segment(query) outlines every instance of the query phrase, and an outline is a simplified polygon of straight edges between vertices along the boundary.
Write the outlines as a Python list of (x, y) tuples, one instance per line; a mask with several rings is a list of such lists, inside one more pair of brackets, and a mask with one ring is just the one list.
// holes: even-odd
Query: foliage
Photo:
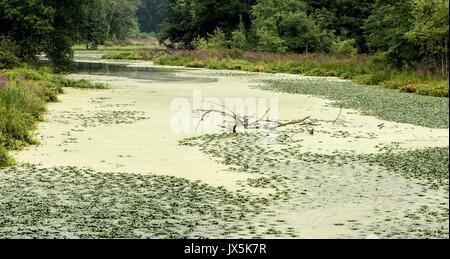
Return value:
[[(13, 160), (8, 154), (7, 150), (1, 145), (0, 146), (0, 167), (3, 167), (12, 165), (14, 161)], [(3, 140), (1, 134), (0, 137), (0, 143), (3, 143)]]
[(98, 45), (110, 40), (124, 41), (137, 31), (137, 19), (136, 15), (138, 0), (34, 0), (30, 1), (24, 0), (15, 1), (11, 0), (1, 0), (0, 5), (0, 35), (9, 37), (19, 45), (19, 58), (35, 63), (38, 54), (45, 53), (50, 60), (53, 66), (59, 70), (69, 70), (72, 64), (73, 54), (72, 46), (78, 41), (87, 42), (87, 47), (95, 49)]
[(24, 146), (37, 143), (31, 134), (37, 122), (43, 119), (43, 115), (46, 110), (45, 102), (57, 102), (57, 95), (63, 92), (63, 87), (86, 88), (93, 88), (104, 89), (109, 86), (102, 84), (93, 84), (85, 80), (72, 80), (66, 79), (61, 75), (52, 73), (49, 69), (45, 68), (37, 70), (26, 68), (19, 68), (12, 70), (6, 70), (0, 71), (0, 78), (7, 77), (6, 84), (0, 87), (0, 167), (11, 164), (12, 160), (7, 156), (6, 151), (20, 149)]
[(218, 28), (217, 28), (212, 35), (208, 35), (208, 39), (206, 40), (200, 39), (199, 38), (195, 44), (198, 49), (208, 49), (215, 50), (224, 49), (228, 48), (228, 42), (226, 38), (225, 34), (222, 29)]
[(92, 1), (84, 0), (48, 0), (50, 1), (38, 0), (29, 1), (23, 0), (18, 1), (6, 0), (0, 1), (0, 35), (5, 35), (12, 38), (18, 44), (20, 52), (20, 57), (29, 61), (35, 62), (38, 54), (42, 52), (46, 53), (55, 67), (62, 69), (69, 67), (73, 53), (70, 48), (77, 38), (77, 33), (87, 20), (87, 11)]
[(19, 57), (19, 49), (15, 42), (9, 38), (0, 35), (0, 69), (16, 67), (20, 65), (21, 61)]
[(107, 25), (107, 30), (106, 37), (109, 39), (124, 41), (136, 31), (138, 27), (136, 14), (137, 10), (137, 0), (107, 0), (106, 3), (107, 12), (109, 21)]
[[(206, 49), (218, 49), (208, 46), (208, 35), (218, 28), (222, 30), (231, 48), (259, 50), (264, 52), (287, 53), (330, 52), (336, 54), (354, 55), (358, 53), (363, 54), (371, 54), (376, 57), (375, 61), (402, 69), (410, 70), (427, 67), (426, 73), (440, 74), (440, 79), (445, 79), (448, 75), (448, 0), (442, 0), (365, 0), (361, 1), (349, 0), (323, 0), (319, 1), (307, 0), (269, 0), (241, 1), (241, 5), (233, 4), (231, 0), (225, 1), (173, 0), (169, 2), (159, 39), (170, 47)], [(243, 20), (239, 25), (238, 18), (243, 16)], [(225, 14), (231, 14), (227, 19), (223, 18)], [(204, 10), (215, 10), (208, 13)]]
[(4, 136), (5, 142), (1, 144), (8, 149), (17, 149), (26, 144), (30, 144), (35, 143), (30, 133), (30, 132), (34, 127), (36, 121), (41, 119), (41, 115), (45, 110), (44, 101), (39, 97), (44, 94), (41, 92), (43, 88), (36, 88), (32, 85), (27, 83), (25, 84), (19, 81), (10, 81), (5, 88), (0, 90), (0, 107), (1, 111), (0, 116), (0, 133)]
[(86, 42), (87, 49), (96, 49), (98, 45), (103, 44), (108, 41), (113, 41), (124, 42), (131, 36), (137, 32), (138, 28), (137, 16), (138, 2), (137, 0), (102, 0), (98, 1), (95, 1), (89, 10), (89, 14), (88, 25), (83, 30), (83, 36), (82, 40)]
[(236, 49), (245, 50), (249, 48), (247, 39), (245, 26), (241, 18), (240, 24), (236, 30), (232, 32), (230, 44), (231, 48)]
[(160, 26), (166, 14), (167, 7), (169, 0), (142, 0), (137, 12), (137, 14), (139, 21), (140, 32), (160, 32)]
[(411, 14), (412, 8), (411, 0), (387, 1), (380, 1), (375, 2), (373, 13), (369, 16), (364, 25), (364, 27), (368, 48), (370, 53), (383, 52), (383, 61), (393, 64), (397, 67), (401, 67), (405, 64), (411, 63), (417, 59), (417, 52), (415, 46), (409, 42), (404, 36), (409, 30), (412, 22), (412, 18)]
[(105, 9), (101, 3), (103, 2), (98, 2), (95, 8), (92, 9), (89, 14), (87, 27), (84, 30), (84, 39), (86, 42), (86, 48), (95, 50), (98, 46), (103, 44), (106, 42), (107, 38), (108, 17)]
[(184, 66), (202, 68), (239, 70), (255, 72), (283, 73), (302, 74), (312, 76), (327, 76), (340, 77), (344, 79), (350, 79), (357, 83), (367, 85), (379, 85), (385, 88), (396, 89), (401, 91), (439, 97), (448, 97), (448, 80), (436, 80), (433, 74), (427, 75), (420, 75), (416, 72), (408, 71), (401, 71), (383, 64), (379, 64), (373, 61), (373, 58), (361, 55), (353, 55), (295, 54), (273, 54), (260, 52), (231, 50), (223, 49), (219, 50), (174, 51), (169, 54), (162, 52), (158, 53), (151, 58), (156, 64)]
[[(373, 11), (373, 5), (376, 0), (319, 0), (321, 1), (313, 0), (303, 0), (309, 5), (308, 12), (316, 20), (318, 25), (323, 29), (333, 33), (339, 37), (349, 39), (355, 39), (358, 48), (360, 52), (365, 53), (367, 49), (364, 34), (363, 24)], [(379, 0), (385, 2), (387, 0)]]
[(86, 89), (108, 89), (109, 87), (109, 85), (102, 83), (92, 83), (88, 81), (83, 79), (79, 80), (74, 80), (62, 79), (60, 82), (63, 87), (77, 88)]
[(314, 51), (319, 52), (328, 50), (331, 44), (331, 36), (326, 32), (321, 30), (312, 18), (307, 13), (308, 6), (303, 1), (287, 0), (259, 0), (252, 10), (253, 22), (256, 29), (256, 35), (260, 42), (260, 50), (282, 52), (285, 50), (296, 52), (303, 52)]
[(30, 60), (36, 60), (35, 55), (43, 50), (43, 46), (46, 41), (48, 36), (54, 29), (54, 21), (53, 20), (56, 10), (46, 1), (33, 0), (33, 1), (22, 0), (18, 1), (6, 0), (2, 0), (0, 3), (0, 34), (5, 35), (16, 41), (20, 48), (20, 57)]
[(358, 52), (356, 45), (356, 40), (352, 39), (348, 39), (346, 40), (339, 41), (341, 40), (339, 40), (334, 43), (331, 49), (331, 52), (335, 54), (351, 55), (353, 56), (357, 54)]
[(413, 4), (414, 8), (412, 12), (413, 18), (413, 25), (409, 32), (405, 36), (408, 40), (420, 48), (421, 54), (425, 60), (432, 60), (440, 63), (442, 76), (448, 76), (448, 54), (449, 32), (449, 0), (413, 0)]
[(192, 48), (194, 39), (205, 38), (219, 27), (227, 35), (237, 28), (241, 17), (246, 27), (250, 27), (250, 13), (251, 7), (255, 4), (255, 0), (242, 0), (244, 1), (228, 0), (219, 1), (211, 0), (169, 0), (167, 14), (161, 26), (161, 31), (159, 35), (160, 42), (173, 46), (178, 45), (187, 48)]

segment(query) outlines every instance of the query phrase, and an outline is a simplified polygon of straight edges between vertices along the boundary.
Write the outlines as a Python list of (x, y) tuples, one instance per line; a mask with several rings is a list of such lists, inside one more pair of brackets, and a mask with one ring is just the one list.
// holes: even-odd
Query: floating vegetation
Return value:
[(382, 165), (392, 171), (401, 173), (408, 177), (424, 179), (438, 186), (443, 186), (448, 188), (449, 182), (449, 173), (448, 169), (449, 159), (449, 151), (448, 147), (438, 147), (436, 148), (430, 148), (399, 152), (386, 152), (375, 155), (367, 156), (368, 161)]
[(313, 80), (303, 79), (301, 80), (266, 80), (257, 87), (260, 89), (293, 93), (322, 96), (336, 101), (338, 106), (349, 108), (357, 109), (368, 115), (375, 116), (390, 121), (407, 123), (434, 128), (449, 128), (449, 99), (436, 97), (414, 95), (402, 93), (397, 91), (370, 86), (358, 85), (349, 81), (335, 81), (315, 79)]
[(100, 110), (93, 115), (89, 115), (79, 114), (79, 118), (83, 121), (82, 126), (85, 127), (96, 127), (101, 125), (124, 124), (131, 124), (143, 120), (149, 119), (149, 117), (145, 116), (145, 112), (139, 111), (132, 111), (120, 110), (116, 111), (106, 110)]
[(150, 119), (150, 117), (146, 116), (145, 112), (141, 111), (125, 110), (98, 110), (92, 114), (86, 113), (82, 113), (78, 111), (70, 112), (65, 112), (59, 115), (57, 120), (62, 123), (68, 123), (68, 120), (73, 120), (73, 119), (81, 121), (81, 126), (86, 127), (96, 127), (104, 125), (130, 124), (136, 123), (136, 122)]
[[(308, 152), (302, 147), (302, 141), (287, 137), (294, 131), (299, 132), (294, 128), (280, 132), (275, 145), (264, 145), (259, 140), (265, 136), (260, 132), (246, 132), (235, 134), (226, 133), (200, 136), (183, 140), (179, 144), (199, 147), (201, 151), (213, 158), (218, 162), (228, 166), (230, 170), (237, 172), (263, 175), (263, 177), (251, 178), (243, 183), (243, 187), (264, 188), (272, 188), (275, 192), (269, 195), (272, 201), (268, 206), (274, 213), (270, 220), (290, 218), (294, 215), (301, 217), (305, 211), (320, 209), (333, 208), (338, 204), (352, 207), (353, 212), (348, 212), (347, 223), (330, 222), (329, 228), (337, 227), (342, 228), (342, 233), (350, 233), (338, 237), (355, 237), (364, 238), (371, 234), (376, 234), (384, 238), (442, 238), (448, 236), (448, 148), (434, 148), (412, 151), (401, 150), (396, 142), (380, 148), (380, 153), (364, 154), (337, 151), (327, 154)], [(344, 138), (355, 137), (372, 139), (373, 135), (348, 136), (347, 132), (342, 131), (335, 133)], [(433, 212), (424, 214), (420, 207), (428, 204)], [(353, 215), (357, 210), (360, 216)], [(408, 178), (414, 178), (412, 183)]]
[[(217, 188), (198, 182), (193, 182), (175, 177), (121, 173), (103, 173), (84, 168), (70, 167), (40, 168), (33, 165), (23, 165), (0, 170), (0, 181), (3, 185), (0, 189), (0, 238), (171, 238), (223, 238), (256, 237), (269, 230), (269, 226), (257, 226), (253, 217), (265, 211), (261, 207), (267, 200), (232, 193), (222, 188)], [(277, 233), (273, 233), (272, 237), (291, 236), (291, 232), (280, 227)]]

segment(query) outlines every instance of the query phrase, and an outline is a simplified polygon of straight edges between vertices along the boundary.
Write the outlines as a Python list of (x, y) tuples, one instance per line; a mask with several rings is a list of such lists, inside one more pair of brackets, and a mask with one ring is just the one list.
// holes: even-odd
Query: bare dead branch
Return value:
[(242, 116), (236, 113), (225, 106), (220, 104), (215, 104), (219, 107), (221, 107), (229, 111), (213, 109), (205, 110), (200, 110), (202, 114), (201, 118), (197, 125), (196, 130), (197, 131), (201, 123), (204, 122), (205, 118), (212, 113), (216, 113), (221, 115), (227, 118), (231, 118), (233, 121), (230, 127), (221, 126), (219, 127), (230, 129), (233, 133), (237, 133), (238, 127), (242, 126), (245, 130), (252, 129), (261, 129), (260, 123), (264, 122), (268, 124), (275, 124), (271, 127), (265, 127), (266, 129), (273, 130), (280, 128), (289, 126), (296, 125), (303, 127), (312, 135), (314, 134), (314, 127), (318, 125), (309, 116), (302, 119), (298, 120), (289, 121), (284, 123), (277, 121), (266, 119), (267, 114), (270, 112), (270, 109), (267, 110), (262, 117), (252, 122), (249, 120), (257, 115), (256, 114), (251, 117), (246, 116)]
[(333, 121), (332, 126), (334, 126), (336, 124), (340, 117), (343, 109), (343, 105), (342, 107), (341, 105), (339, 113), (335, 120)]

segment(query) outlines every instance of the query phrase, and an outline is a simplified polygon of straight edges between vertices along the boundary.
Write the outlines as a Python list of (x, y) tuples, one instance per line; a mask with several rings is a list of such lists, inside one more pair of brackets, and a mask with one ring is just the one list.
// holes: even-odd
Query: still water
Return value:
[(86, 62), (80, 61), (76, 63), (73, 73), (79, 74), (98, 75), (105, 76), (111, 76), (124, 77), (134, 79), (157, 81), (177, 82), (194, 83), (205, 83), (216, 82), (217, 78), (193, 77), (183, 77), (176, 74), (183, 71), (183, 69), (166, 68), (148, 67), (142, 67), (130, 66), (126, 64), (118, 64), (99, 62)]

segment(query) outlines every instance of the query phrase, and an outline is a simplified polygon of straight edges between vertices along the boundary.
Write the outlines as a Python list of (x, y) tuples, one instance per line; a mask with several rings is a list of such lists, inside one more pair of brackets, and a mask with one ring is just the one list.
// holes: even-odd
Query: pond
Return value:
[(149, 67), (131, 66), (126, 64), (118, 63), (118, 64), (103, 62), (77, 61), (73, 73), (85, 75), (96, 75), (109, 76), (124, 77), (132, 79), (144, 80), (173, 82), (194, 83), (206, 83), (217, 82), (217, 78), (205, 77), (190, 77), (176, 75), (180, 72), (183, 72), (183, 69)]

